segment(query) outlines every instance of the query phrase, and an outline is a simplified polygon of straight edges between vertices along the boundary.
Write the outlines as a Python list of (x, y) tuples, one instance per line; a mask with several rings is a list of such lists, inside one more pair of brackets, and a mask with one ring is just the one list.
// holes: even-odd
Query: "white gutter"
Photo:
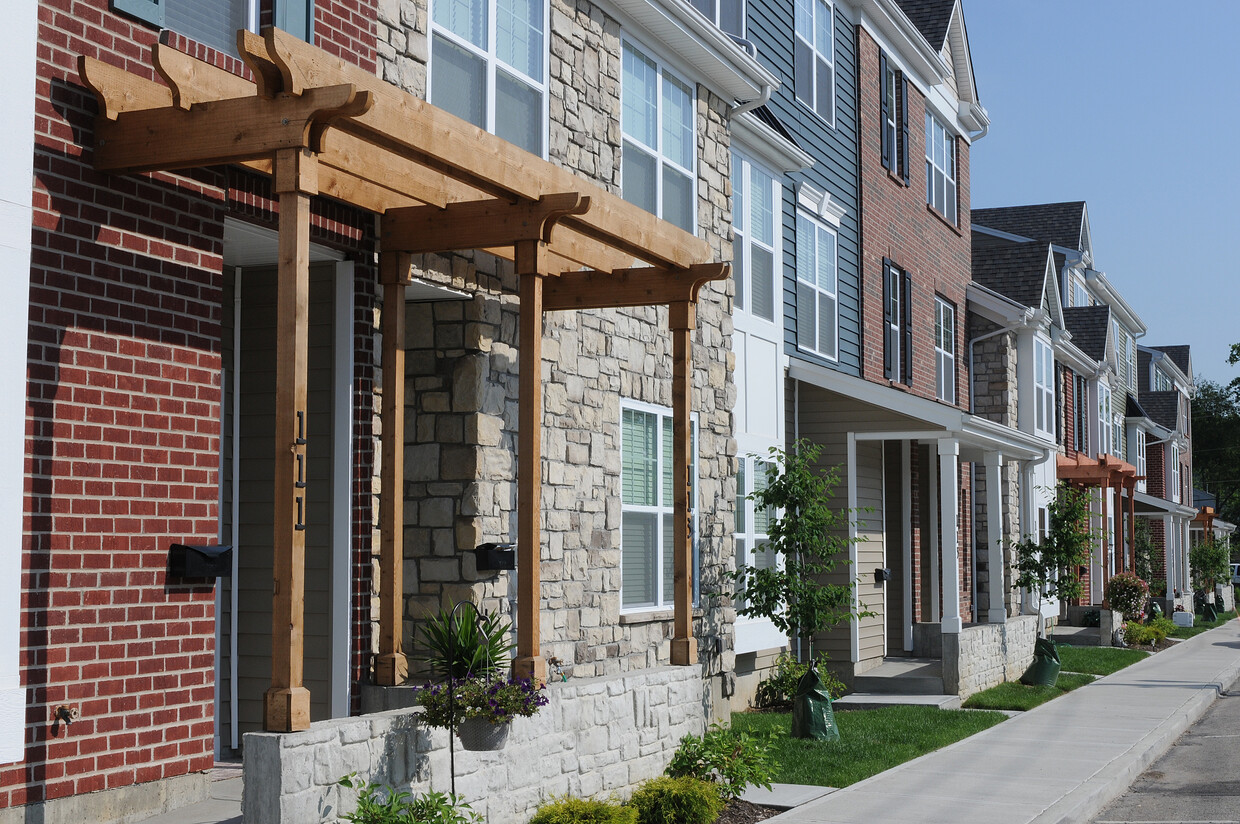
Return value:
[(744, 114), (764, 105), (769, 101), (774, 89), (774, 85), (765, 84), (757, 98), (729, 107), (725, 115), (725, 119), (731, 120), (738, 115)]
[(1111, 306), (1113, 311), (1118, 310), (1125, 325), (1131, 329), (1140, 331), (1133, 331), (1134, 338), (1143, 337), (1149, 329), (1135, 311), (1109, 281), (1104, 273), (1086, 266), (1085, 273), (1086, 281), (1095, 285), (1102, 293), (1107, 303)]
[(742, 107), (749, 104), (742, 104), (727, 113), (734, 146), (738, 146), (741, 150), (782, 172), (796, 172), (815, 165), (816, 159)]

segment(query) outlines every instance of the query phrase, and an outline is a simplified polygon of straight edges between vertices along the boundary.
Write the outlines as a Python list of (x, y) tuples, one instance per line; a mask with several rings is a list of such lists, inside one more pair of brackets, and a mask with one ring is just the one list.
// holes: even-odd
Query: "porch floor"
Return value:
[(844, 709), (870, 709), (896, 705), (934, 706), (944, 709), (954, 709), (960, 706), (959, 696), (944, 694), (941, 660), (929, 658), (887, 657), (880, 666), (854, 678), (854, 692), (833, 702), (834, 706)]
[(219, 764), (209, 772), (210, 784), (208, 798), (200, 802), (141, 820), (139, 824), (242, 824), (241, 810), (242, 782), (240, 763)]

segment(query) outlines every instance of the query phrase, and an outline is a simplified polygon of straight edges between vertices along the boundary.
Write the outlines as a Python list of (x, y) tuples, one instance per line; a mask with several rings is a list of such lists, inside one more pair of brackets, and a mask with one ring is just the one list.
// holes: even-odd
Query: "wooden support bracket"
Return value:
[(730, 264), (724, 263), (694, 265), (684, 269), (672, 269), (657, 267), (620, 269), (610, 272), (589, 271), (565, 272), (547, 283), (544, 295), (544, 311), (609, 308), (672, 304), (682, 302), (695, 303), (703, 285), (709, 282), (726, 279), (730, 272)]
[(390, 210), (383, 215), (381, 241), (383, 249), (397, 249), (411, 253), (442, 252), (514, 245), (524, 241), (539, 241), (550, 244), (552, 230), (558, 221), (567, 216), (584, 214), (590, 207), (590, 199), (576, 192), (542, 195), (538, 199), (512, 203), (498, 199), (452, 203), (443, 208), (417, 207)]

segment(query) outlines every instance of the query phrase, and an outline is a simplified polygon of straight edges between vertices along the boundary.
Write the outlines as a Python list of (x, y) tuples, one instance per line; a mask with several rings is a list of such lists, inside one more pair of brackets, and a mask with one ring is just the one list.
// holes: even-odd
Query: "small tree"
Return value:
[[(1017, 577), (1013, 586), (1036, 593), (1039, 616), (1044, 598), (1072, 599), (1080, 597), (1083, 590), (1078, 569), (1090, 560), (1091, 536), (1088, 526), (1089, 509), (1087, 492), (1061, 484), (1057, 486), (1055, 499), (1048, 506), (1048, 531), (1040, 542), (1029, 536), (1014, 545), (1017, 556)], [(1039, 636), (1044, 631), (1039, 620)]]
[(1227, 548), (1215, 541), (1212, 536), (1207, 535), (1202, 542), (1190, 548), (1189, 560), (1194, 586), (1205, 591), (1209, 595), (1213, 594), (1216, 583), (1230, 580), (1230, 558)]
[(765, 568), (746, 566), (731, 573), (747, 603), (736, 611), (744, 617), (768, 617), (783, 633), (809, 639), (809, 650), (812, 658), (814, 636), (852, 618), (874, 614), (853, 611), (855, 582), (836, 583), (823, 580), (843, 561), (851, 540), (847, 537), (848, 511), (831, 509), (832, 491), (839, 481), (837, 468), (823, 470), (815, 467), (822, 447), (802, 438), (789, 452), (771, 447), (766, 487), (748, 495), (756, 506), (776, 512), (768, 528), (767, 549), (775, 552), (782, 562)]
[(1154, 546), (1148, 521), (1144, 518), (1136, 521), (1133, 534), (1135, 561), (1135, 573), (1141, 580), (1151, 581), (1153, 574), (1152, 561)]

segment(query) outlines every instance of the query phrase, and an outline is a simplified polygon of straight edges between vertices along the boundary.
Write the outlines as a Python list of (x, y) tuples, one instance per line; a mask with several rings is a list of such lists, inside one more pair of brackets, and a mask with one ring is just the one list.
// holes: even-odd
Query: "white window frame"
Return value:
[[(664, 567), (667, 560), (663, 549), (670, 538), (665, 533), (665, 521), (674, 517), (674, 502), (665, 488), (665, 473), (672, 471), (664, 462), (672, 460), (671, 451), (664, 444), (665, 421), (673, 421), (673, 411), (669, 408), (623, 398), (621, 402), (620, 450), (621, 456), (621, 577), (620, 598), (621, 612), (636, 613), (669, 609), (674, 606), (674, 601), (666, 592), (667, 581)], [(623, 488), (624, 442), (624, 416), (626, 412), (655, 416), (657, 444), (656, 452), (654, 505), (631, 503), (624, 500)], [(623, 582), (624, 560), (624, 519), (628, 514), (641, 514), (654, 515), (655, 531), (654, 562), (654, 601), (649, 603), (644, 602), (626, 605)], [(697, 452), (698, 436), (697, 430), (698, 420), (695, 413), (691, 418), (691, 466), (690, 471), (692, 482), (690, 521), (692, 535), (693, 575), (693, 601), (697, 603), (700, 590), (700, 566), (698, 516), (700, 508), (697, 499), (700, 487)]]
[[(935, 294), (935, 328), (934, 333), (936, 361), (936, 399), (955, 405), (956, 401), (956, 361), (955, 350), (956, 334), (955, 307), (940, 296)], [(951, 328), (950, 335), (944, 336), (944, 319), (950, 317)]]
[[(839, 302), (838, 233), (836, 227), (829, 225), (804, 209), (798, 209), (796, 230), (797, 330), (796, 334), (798, 349), (813, 353), (830, 361), (838, 361), (839, 351)], [(831, 248), (834, 291), (829, 290), (818, 281), (818, 252), (821, 234), (832, 238)], [(830, 301), (834, 333), (830, 352), (822, 347), (821, 332), (822, 302), (824, 298)], [(801, 327), (803, 318), (802, 301), (811, 295), (814, 302), (814, 318), (813, 345), (807, 345), (805, 334)], [(809, 278), (806, 255), (808, 246), (804, 231), (813, 231), (813, 279)]]
[(1124, 433), (1123, 416), (1118, 413), (1112, 413), (1112, 454), (1119, 458), (1124, 452)]
[[(1146, 450), (1146, 432), (1141, 426), (1135, 426), (1129, 440), (1131, 461), (1135, 467), (1137, 476), (1142, 478), (1147, 473)], [(1136, 490), (1145, 494), (1147, 488), (1146, 479), (1136, 481)]]
[(487, 4), (487, 45), (485, 49), (435, 22), (435, 4), (444, 0), (430, 0), (426, 11), (428, 24), (427, 46), (428, 50), (426, 88), (428, 102), (446, 109), (443, 102), (434, 100), (435, 38), (440, 37), (484, 62), (485, 80), (486, 110), (484, 114), (485, 123), (474, 124), (493, 134), (498, 134), (496, 108), (496, 84), (497, 72), (502, 71), (512, 76), (519, 82), (538, 92), (540, 97), (539, 151), (533, 153), (545, 159), (548, 155), (549, 131), (550, 0), (540, 0), (542, 7), (541, 34), (542, 38), (541, 77), (532, 79), (521, 70), (506, 63), (499, 58), (497, 48), (498, 0), (481, 0)]
[(1181, 498), (1180, 485), (1180, 451), (1178, 443), (1172, 440), (1169, 445), (1170, 460), (1169, 463), (1169, 479), (1168, 483), (1170, 495), (1168, 496), (1171, 501), (1175, 503), (1179, 503)]
[[(782, 321), (783, 313), (782, 281), (783, 263), (782, 240), (783, 231), (782, 208), (783, 189), (780, 175), (754, 160), (741, 150), (734, 148), (732, 169), (733, 189), (733, 272), (735, 287), (735, 309), (755, 319), (772, 324)], [(756, 293), (753, 264), (756, 252), (770, 256), (771, 264), (770, 279), (770, 315), (755, 312), (753, 298)], [(755, 224), (755, 214), (759, 201), (756, 195), (760, 176), (767, 178), (769, 202), (771, 206), (769, 233), (766, 238)]]
[[(925, 114), (926, 136), (926, 203), (953, 225), (957, 224), (958, 216), (957, 164), (956, 137), (928, 108)], [(942, 203), (935, 182), (943, 180)], [(946, 164), (950, 161), (950, 169)]]
[(1162, 370), (1155, 366), (1152, 390), (1157, 391), (1171, 391), (1175, 388), (1174, 381)]
[(1056, 413), (1054, 383), (1054, 356), (1052, 347), (1041, 338), (1035, 337), (1033, 349), (1034, 355), (1034, 389), (1035, 411), (1034, 429), (1036, 433), (1053, 440), (1055, 436)]
[[(630, 133), (625, 126), (623, 77), (625, 69), (621, 67), (621, 128), (622, 138), (621, 161), (621, 196), (625, 197), (623, 182), (626, 147), (654, 158), (657, 168), (655, 179), (655, 209), (651, 212), (661, 219), (669, 220), (664, 213), (664, 176), (667, 169), (686, 176), (689, 182), (689, 225), (680, 227), (693, 234), (697, 234), (698, 218), (698, 183), (696, 169), (698, 164), (696, 130), (697, 90), (696, 85), (671, 69), (657, 53), (631, 37), (625, 36), (622, 41), (622, 63), (630, 50), (654, 64), (657, 73), (655, 109), (656, 113), (655, 140), (658, 146), (650, 146), (643, 139)], [(664, 84), (672, 82), (688, 89), (690, 117), (689, 127), (692, 132), (690, 165), (686, 167), (664, 154), (663, 146), (665, 110), (663, 104)]]
[[(794, 0), (794, 79), (795, 97), (834, 129), (835, 123), (836, 93), (834, 0)], [(830, 55), (820, 50), (817, 36), (819, 17), (823, 12), (827, 15), (830, 25)], [(830, 69), (829, 101), (819, 100), (819, 82), (820, 62)], [(797, 53), (803, 49), (807, 49), (811, 71), (810, 77), (802, 79), (798, 65)]]
[(1100, 382), (1097, 389), (1098, 403), (1098, 411), (1097, 420), (1099, 432), (1099, 438), (1097, 454), (1111, 454), (1113, 450), (1111, 442), (1111, 390), (1109, 386)]
[(1077, 273), (1073, 272), (1069, 274), (1071, 285), (1070, 293), (1071, 297), (1071, 306), (1080, 307), (1087, 307), (1091, 305), (1089, 294), (1085, 286), (1084, 280)]
[(722, 18), (723, 6), (729, 0), (689, 0), (689, 4), (699, 11), (713, 24), (726, 33), (742, 39), (746, 39), (745, 34), (746, 30), (747, 0), (732, 0), (738, 8), (740, 27), (739, 31), (731, 31), (726, 28)]

